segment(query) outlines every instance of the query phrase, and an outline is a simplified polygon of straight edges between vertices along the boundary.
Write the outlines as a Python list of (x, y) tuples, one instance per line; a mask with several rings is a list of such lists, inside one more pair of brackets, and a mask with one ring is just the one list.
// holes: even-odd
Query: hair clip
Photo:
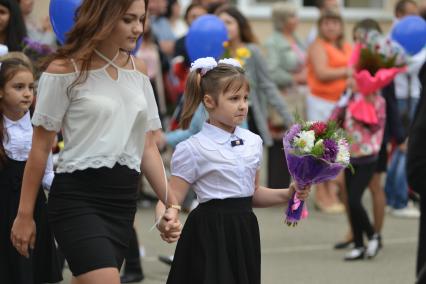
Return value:
[(200, 58), (191, 63), (191, 66), (190, 70), (191, 72), (199, 69), (201, 70), (200, 72), (202, 76), (206, 74), (207, 72), (211, 70), (217, 66), (217, 64), (216, 60), (212, 57), (206, 57), (204, 58)]
[(240, 62), (234, 58), (226, 58), (219, 60), (218, 64), (225, 64), (230, 65), (236, 67), (242, 68), (242, 66)]

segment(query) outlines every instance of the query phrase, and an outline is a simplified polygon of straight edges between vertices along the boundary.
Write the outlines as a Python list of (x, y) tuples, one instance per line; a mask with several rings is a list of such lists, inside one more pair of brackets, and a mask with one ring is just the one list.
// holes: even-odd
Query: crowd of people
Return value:
[[(48, 19), (35, 19), (32, 15), (34, 0), (0, 0), (0, 186), (6, 189), (0, 204), (0, 247), (6, 249), (0, 255), (0, 283), (53, 283), (61, 281), (62, 264), (66, 260), (76, 283), (126, 283), (142, 281), (144, 276), (140, 258), (138, 236), (133, 224), (138, 202), (150, 195), (144, 184), (142, 176), (150, 183), (155, 195), (157, 228), (165, 242), (178, 242), (175, 256), (159, 256), (171, 267), (168, 283), (260, 283), (260, 261), (259, 228), (252, 207), (285, 206), (294, 191), (301, 200), (309, 197), (311, 187), (301, 188), (290, 179), (282, 146), (282, 137), (297, 118), (315, 121), (338, 120), (343, 100), (358, 91), (350, 61), (355, 43), (363, 41), (358, 34), (371, 31), (384, 35), (380, 24), (373, 19), (364, 19), (354, 25), (351, 41), (345, 33), (345, 21), (337, 0), (316, 0), (320, 16), (305, 40), (300, 33), (297, 6), (290, 1), (281, 1), (272, 5), (272, 34), (263, 42), (259, 42), (247, 16), (226, 0), (193, 0), (183, 12), (178, 0), (135, 0), (117, 1), (83, 0), (64, 44), (58, 42)], [(312, 193), (316, 209), (325, 214), (347, 214), (348, 232), (334, 245), (336, 249), (352, 248), (344, 256), (345, 261), (374, 258), (383, 246), (382, 230), (385, 216), (420, 218), (418, 184), (412, 189), (406, 179), (415, 170), (405, 166), (410, 157), (407, 153), (411, 125), (419, 127), (422, 114), (416, 114), (417, 105), (422, 101), (426, 47), (408, 59), (406, 72), (397, 75), (389, 85), (369, 96), (378, 119), (377, 127), (358, 136), (359, 129), (342, 124), (348, 134), (355, 137), (351, 155), (353, 170), (347, 169), (334, 180), (313, 186)], [(228, 57), (218, 61), (205, 57), (191, 62), (185, 39), (192, 22), (206, 14), (216, 15), (225, 25), (228, 37), (225, 47)], [(425, 15), (426, 7), (412, 0), (399, 0), (394, 7), (395, 23), (409, 15)], [(371, 193), (373, 208), (372, 223), (361, 200), (367, 187)], [(425, 278), (424, 244), (419, 249), (417, 272)], [(179, 211), (191, 212), (184, 226), (179, 220)], [(261, 169), (266, 171), (266, 186), (259, 185)], [(161, 157), (171, 158), (165, 168)], [(233, 247), (232, 257), (227, 255), (228, 247)], [(96, 30), (89, 28), (90, 23), (98, 25)], [(121, 277), (119, 271), (126, 260)]]

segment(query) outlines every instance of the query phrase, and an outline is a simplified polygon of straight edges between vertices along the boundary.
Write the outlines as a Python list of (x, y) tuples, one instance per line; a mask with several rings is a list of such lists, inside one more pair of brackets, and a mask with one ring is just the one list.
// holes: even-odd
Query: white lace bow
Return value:
[(200, 69), (201, 70), (200, 72), (202, 76), (206, 74), (207, 72), (211, 70), (217, 66), (217, 64), (216, 60), (212, 57), (206, 57), (204, 58), (200, 58), (194, 61), (191, 65), (190, 72)]

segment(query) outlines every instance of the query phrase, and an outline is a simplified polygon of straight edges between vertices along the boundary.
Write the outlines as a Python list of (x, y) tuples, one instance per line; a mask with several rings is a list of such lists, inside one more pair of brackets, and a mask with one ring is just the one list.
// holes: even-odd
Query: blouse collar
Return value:
[(210, 139), (214, 141), (219, 144), (224, 144), (228, 142), (232, 139), (239, 138), (244, 140), (245, 136), (241, 128), (237, 126), (234, 131), (234, 133), (231, 133), (226, 131), (207, 122), (204, 122), (203, 129), (203, 133)]
[(29, 111), (27, 111), (23, 117), (16, 121), (11, 120), (5, 116), (3, 114), (4, 121), (4, 125), (6, 129), (11, 127), (14, 126), (19, 126), (26, 130), (28, 130), (32, 128), (31, 120)]

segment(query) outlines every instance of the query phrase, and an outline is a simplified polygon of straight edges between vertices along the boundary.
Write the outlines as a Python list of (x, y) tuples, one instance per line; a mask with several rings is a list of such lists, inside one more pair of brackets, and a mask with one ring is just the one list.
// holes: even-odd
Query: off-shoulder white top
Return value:
[[(60, 74), (43, 73), (39, 81), (36, 106), (32, 121), (34, 126), (41, 126), (47, 130), (57, 132), (62, 129), (64, 140), (64, 148), (59, 157), (56, 172), (71, 172), (88, 168), (113, 167), (116, 162), (139, 172), (144, 146), (146, 131), (160, 129), (161, 125), (151, 84), (148, 77), (137, 70), (132, 57), (133, 69), (124, 69), (117, 66), (111, 61), (105, 58), (109, 63), (102, 68), (89, 71), (87, 81), (72, 88), (68, 94), (67, 89), (78, 76), (78, 70), (72, 73)], [(110, 77), (106, 69), (109, 65), (113, 65), (117, 70), (118, 76), (116, 80)]]

